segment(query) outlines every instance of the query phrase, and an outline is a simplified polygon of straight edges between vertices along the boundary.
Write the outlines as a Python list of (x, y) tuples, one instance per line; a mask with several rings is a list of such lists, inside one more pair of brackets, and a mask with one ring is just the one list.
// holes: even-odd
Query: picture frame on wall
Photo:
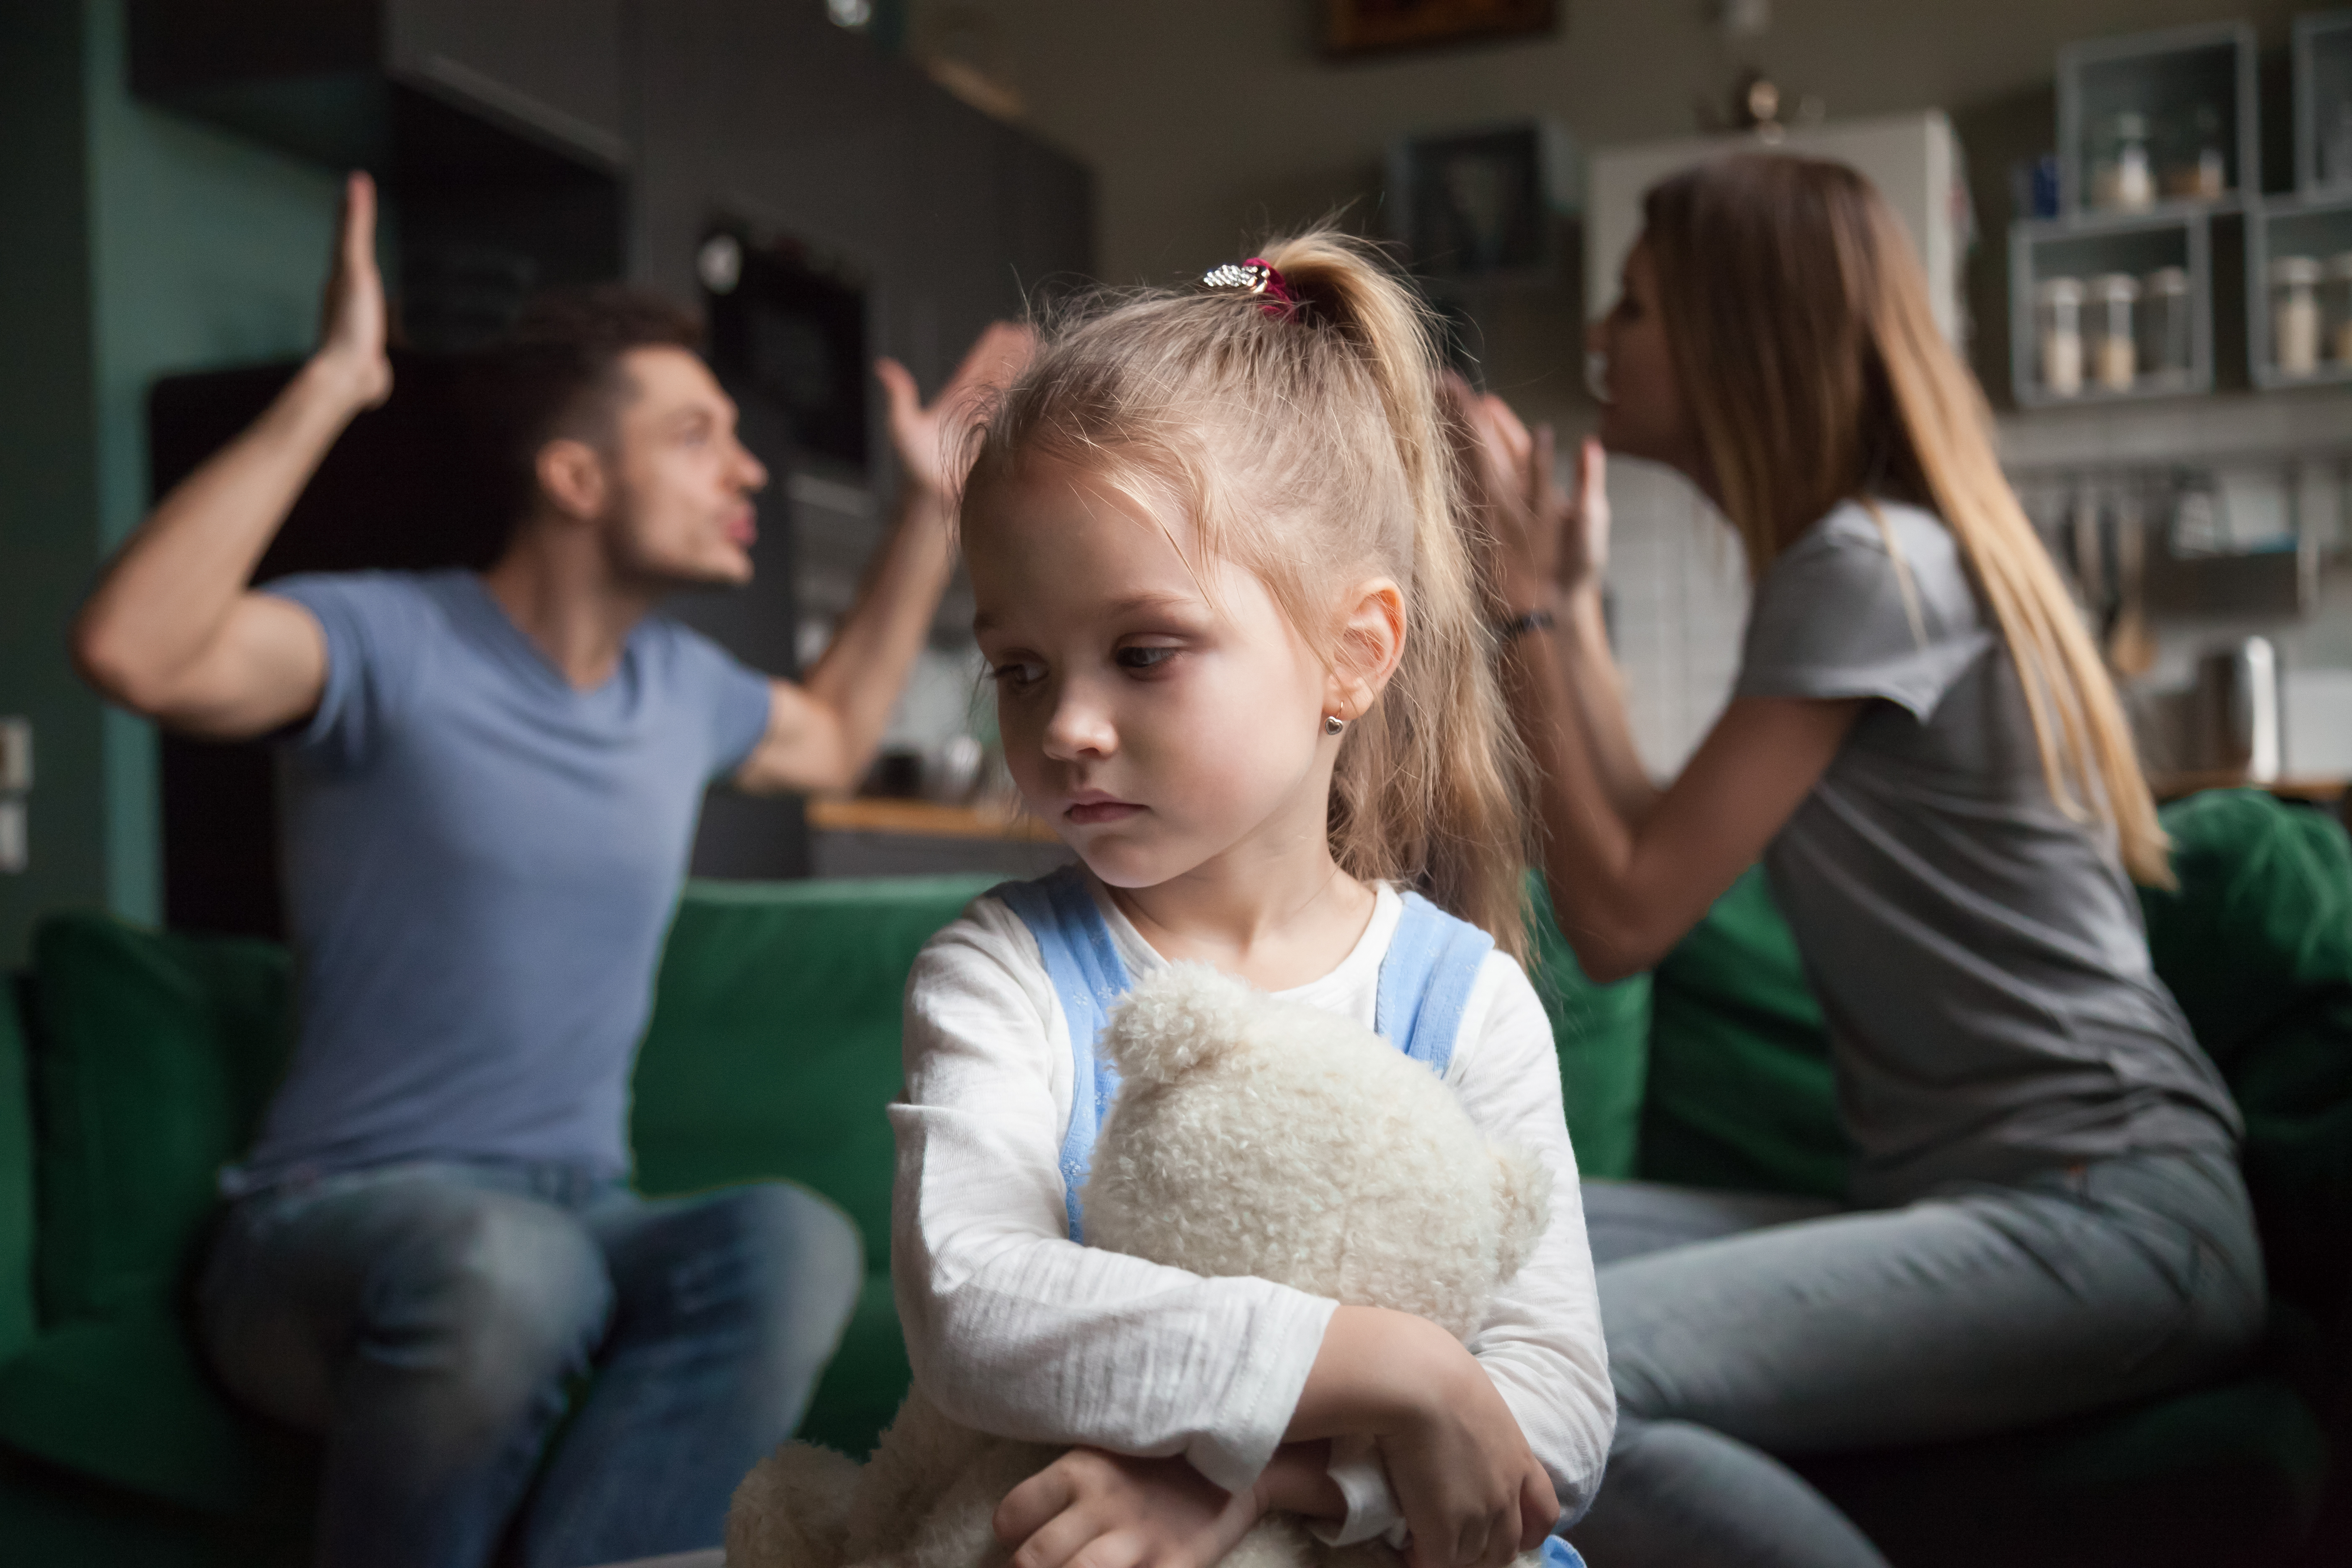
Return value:
[(1440, 47), (1473, 41), (1548, 34), (1557, 26), (1561, 7), (1559, 0), (1322, 0), (1324, 48), (1328, 56), (1341, 58)]
[(1411, 135), (1391, 142), (1387, 153), (1385, 212), (1391, 237), (1408, 257), (1415, 275), (1442, 293), (1453, 286), (1554, 282), (1559, 275), (1562, 251), (1561, 221), (1581, 206), (1580, 161), (1572, 137), (1556, 123), (1540, 119)]

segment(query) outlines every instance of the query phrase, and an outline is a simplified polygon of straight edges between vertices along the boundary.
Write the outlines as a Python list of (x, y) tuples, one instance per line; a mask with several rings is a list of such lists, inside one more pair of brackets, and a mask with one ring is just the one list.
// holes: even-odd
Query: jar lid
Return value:
[(2189, 289), (2189, 276), (2185, 268), (2179, 267), (2165, 267), (2151, 272), (2143, 281), (2144, 291), (2150, 297), (2171, 297), (2186, 295)]
[(2038, 300), (2047, 304), (2080, 304), (2084, 297), (2084, 285), (2080, 279), (2069, 277), (2055, 277), (2043, 279), (2037, 285), (2035, 291)]
[(2275, 258), (2270, 264), (2268, 270), (2269, 280), (2274, 286), (2294, 286), (2314, 284), (2321, 280), (2321, 265), (2315, 258), (2305, 256), (2288, 256)]
[(2126, 273), (2110, 273), (2097, 276), (2091, 280), (2091, 289), (2095, 295), (2104, 302), (2129, 302), (2137, 300), (2141, 292), (2138, 279)]

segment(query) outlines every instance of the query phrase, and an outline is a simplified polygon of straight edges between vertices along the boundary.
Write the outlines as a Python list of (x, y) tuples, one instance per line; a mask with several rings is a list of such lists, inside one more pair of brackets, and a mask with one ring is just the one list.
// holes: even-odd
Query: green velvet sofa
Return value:
[[(316, 1459), (305, 1440), (237, 1412), (211, 1386), (186, 1338), (186, 1279), (213, 1209), (212, 1173), (242, 1147), (284, 1056), (288, 960), (268, 943), (146, 932), (99, 916), (61, 915), (45, 924), (0, 1021), (0, 1561), (14, 1565), (300, 1563)], [(2270, 1564), (2346, 1561), (2352, 1426), (2345, 1373), (2352, 1356), (2352, 853), (2332, 821), (2253, 795), (2230, 792), (2171, 807), (2183, 889), (2147, 899), (2156, 957), (2248, 1114), (2248, 1161), (2278, 1303), (2256, 1363), (2222, 1384), (2000, 1438), (1888, 1454), (1812, 1456), (1803, 1465), (1906, 1568), (1950, 1563)], [(897, 1089), (898, 996), (911, 956), (985, 879), (691, 887), (677, 911), (637, 1073), (633, 1127), (640, 1186), (660, 1194), (763, 1176), (799, 1180), (840, 1203), (866, 1237), (868, 1280), (859, 1308), (807, 1415), (803, 1435), (859, 1452), (892, 1411), (908, 1380), (886, 1275), (890, 1148), (883, 1108)], [(1544, 919), (1539, 984), (1553, 1012), (1572, 1131), (1586, 1173), (1834, 1194), (1849, 1159), (1833, 1112), (1820, 1018), (1763, 880), (1751, 872), (1654, 973), (1605, 988), (1587, 984)]]

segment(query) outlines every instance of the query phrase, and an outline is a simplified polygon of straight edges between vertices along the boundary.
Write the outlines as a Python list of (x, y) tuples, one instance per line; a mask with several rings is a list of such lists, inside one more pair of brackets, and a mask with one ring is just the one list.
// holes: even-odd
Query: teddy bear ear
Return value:
[(1166, 1082), (1232, 1046), (1243, 1038), (1254, 1004), (1264, 1001), (1244, 983), (1200, 963), (1172, 963), (1139, 984), (1113, 1012), (1101, 1043), (1124, 1079)]
[(1532, 1155), (1518, 1148), (1498, 1146), (1493, 1150), (1496, 1170), (1496, 1192), (1501, 1220), (1498, 1229), (1497, 1282), (1515, 1276), (1529, 1256), (1549, 1225), (1552, 1174)]

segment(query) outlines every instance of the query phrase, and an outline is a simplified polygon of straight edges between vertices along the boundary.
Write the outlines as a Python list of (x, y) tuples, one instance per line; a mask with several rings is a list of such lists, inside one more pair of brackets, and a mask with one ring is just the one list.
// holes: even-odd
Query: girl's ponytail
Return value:
[(1461, 484), (1440, 395), (1437, 342), (1429, 312), (1368, 245), (1321, 230), (1268, 245), (1259, 255), (1282, 275), (1283, 293), (1255, 295), (1232, 289), (1141, 291), (1102, 297), (1046, 329), (1039, 353), (986, 425), (969, 485), (994, 484), (1034, 455), (1074, 462), (1155, 510), (1173, 500), (1196, 527), (1200, 551), (1251, 569), (1310, 643), (1328, 637), (1333, 596), (1368, 571), (1395, 579), (1406, 601), (1402, 661), (1376, 705), (1351, 723), (1339, 749), (1329, 815), (1331, 851), (1349, 875), (1412, 888), (1486, 931), (1514, 957), (1526, 953), (1524, 757), (1501, 700), (1481, 589), (1462, 528)]
[(1402, 660), (1381, 702), (1357, 721), (1338, 759), (1330, 823), (1335, 858), (1352, 875), (1419, 883), (1435, 901), (1487, 931), (1506, 951), (1524, 959), (1528, 909), (1525, 875), (1531, 847), (1525, 812), (1527, 761), (1495, 679), (1495, 642), (1464, 529), (1466, 513), (1455, 448), (1440, 397), (1441, 360), (1434, 321), (1424, 305), (1360, 242), (1326, 229), (1275, 243), (1260, 254), (1280, 272), (1307, 330), (1326, 329), (1345, 342), (1376, 388), (1403, 476), (1412, 521), (1407, 637)]

